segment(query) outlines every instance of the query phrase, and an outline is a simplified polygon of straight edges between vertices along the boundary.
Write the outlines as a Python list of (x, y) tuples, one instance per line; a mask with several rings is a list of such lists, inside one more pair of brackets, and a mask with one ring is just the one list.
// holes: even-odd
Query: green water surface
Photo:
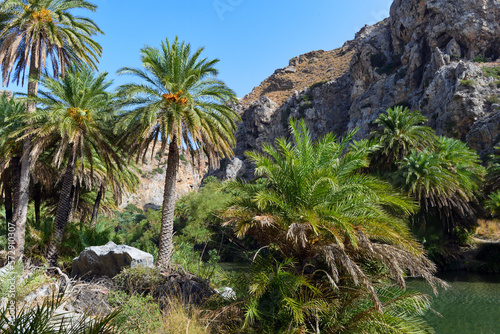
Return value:
[[(437, 334), (500, 334), (500, 275), (484, 275), (465, 272), (448, 272), (439, 276), (449, 283), (451, 287), (447, 290), (439, 289), (439, 296), (433, 296), (432, 308), (437, 312), (443, 316), (441, 317), (430, 311), (426, 316), (426, 319), (434, 328)], [(408, 283), (410, 288), (433, 295), (431, 290), (425, 282), (418, 280), (413, 280)]]

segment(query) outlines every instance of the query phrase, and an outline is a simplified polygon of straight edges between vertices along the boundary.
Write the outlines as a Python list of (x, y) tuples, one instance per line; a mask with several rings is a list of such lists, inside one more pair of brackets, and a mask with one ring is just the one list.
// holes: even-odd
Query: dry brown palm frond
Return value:
[(308, 242), (308, 236), (313, 230), (311, 224), (310, 224), (291, 223), (286, 234), (287, 239), (305, 248), (307, 246)]

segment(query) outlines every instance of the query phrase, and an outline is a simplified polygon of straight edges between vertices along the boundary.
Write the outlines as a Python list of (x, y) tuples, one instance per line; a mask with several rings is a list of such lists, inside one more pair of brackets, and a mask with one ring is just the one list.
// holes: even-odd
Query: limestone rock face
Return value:
[[(405, 52), (415, 47), (433, 49), (437, 47), (445, 50), (450, 42), (455, 46), (447, 51), (454, 51), (456, 55), (466, 57), (470, 59), (478, 55), (498, 58), (500, 51), (500, 38), (498, 34), (500, 26), (499, 0), (458, 0), (454, 1), (444, 0), (395, 0), (392, 5), (390, 17), (394, 51), (397, 55)], [(423, 53), (420, 58), (425, 61), (427, 54)]]
[[(366, 26), (357, 33), (354, 40), (346, 42), (342, 48), (334, 51), (315, 51), (291, 59), (288, 67), (278, 70), (242, 100), (238, 110), (243, 120), (238, 129), (236, 154), (238, 167), (243, 161), (242, 169), (248, 177), (252, 177), (252, 167), (245, 159), (244, 152), (248, 150), (260, 150), (263, 143), (273, 143), (276, 138), (289, 136), (288, 118), (305, 119), (314, 139), (331, 131), (339, 135), (358, 128), (356, 139), (365, 138), (371, 134), (373, 121), (388, 108), (401, 105), (420, 111), (429, 119), (428, 125), (435, 129), (437, 134), (458, 138), (465, 141), (484, 158), (491, 152), (500, 139), (500, 79), (489, 74), (487, 68), (500, 67), (500, 0), (395, 0), (391, 6), (390, 17), (372, 26)], [(334, 78), (306, 87), (296, 85), (290, 89), (283, 76), (294, 69), (302, 76), (315, 69), (315, 63), (327, 54), (335, 58), (330, 52), (335, 52), (339, 55), (349, 55), (350, 63), (347, 68), (338, 62), (349, 58), (337, 58)], [(234, 175), (234, 164), (226, 163), (233, 170), (223, 175)], [(284, 85), (289, 96), (283, 99)], [(280, 96), (276, 101), (271, 100), (275, 96)]]
[[(356, 35), (355, 52), (350, 70), (352, 104), (349, 111), (349, 129), (359, 127), (358, 138), (369, 136), (371, 122), (384, 110), (395, 105), (405, 105), (414, 110), (420, 110), (439, 135), (445, 135), (465, 140), (483, 156), (490, 152), (498, 133), (495, 125), (484, 126), (493, 120), (492, 113), (496, 113), (490, 101), (496, 101), (500, 93), (496, 79), (485, 75), (482, 68), (500, 66), (496, 61), (500, 56), (500, 2), (493, 0), (460, 0), (456, 1), (436, 0), (395, 0), (391, 7), (391, 14), (389, 18), (371, 27), (366, 27)], [(482, 128), (482, 135), (478, 137), (478, 129), (472, 134), (468, 133), (478, 127)], [(473, 60), (486, 61), (484, 65)], [(480, 137), (487, 141), (481, 142)]]
[(150, 254), (130, 246), (124, 245), (117, 245), (110, 241), (106, 245), (100, 246), (94, 246), (88, 247), (76, 258), (73, 261), (71, 276), (78, 277), (86, 275), (93, 276), (102, 276), (113, 277), (119, 273), (122, 268), (127, 267), (136, 267), (138, 266), (153, 267), (153, 256)]

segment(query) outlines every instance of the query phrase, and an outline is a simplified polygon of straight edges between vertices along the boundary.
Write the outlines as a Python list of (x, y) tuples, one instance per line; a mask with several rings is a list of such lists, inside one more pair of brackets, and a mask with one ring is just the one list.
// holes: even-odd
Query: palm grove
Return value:
[[(313, 142), (304, 122), (290, 121), (290, 139), (281, 139), (247, 155), (255, 165), (256, 181), (217, 182), (216, 188), (227, 195), (219, 202), (208, 206), (192, 230), (203, 231), (213, 220), (219, 224), (211, 229), (228, 231), (254, 254), (250, 270), (234, 304), (242, 313), (237, 327), (267, 332), (426, 332), (431, 330), (417, 317), (430, 305), (426, 296), (404, 290), (406, 276), (422, 277), (434, 287), (445, 284), (433, 276), (436, 269), (415, 234), (423, 241), (433, 259), (445, 261), (446, 253), (467, 242), (483, 203), (487, 213), (500, 215), (499, 154), (492, 156), (486, 170), (475, 152), (458, 140), (435, 136), (420, 113), (396, 107), (380, 115), (374, 124), (376, 128), (369, 140), (354, 141), (352, 132), (339, 139), (331, 134)], [(95, 235), (100, 227), (98, 212), (113, 212), (125, 192), (132, 192), (138, 182), (136, 166), (158, 148), (167, 158), (163, 201), (158, 235), (150, 236), (157, 251), (157, 266), (163, 270), (174, 270), (175, 250), (173, 246), (174, 219), (183, 215), (181, 200), (179, 213), (174, 214), (176, 179), (181, 157), (202, 155), (215, 165), (222, 158), (231, 156), (238, 114), (228, 106), (237, 101), (234, 93), (217, 78), (217, 61), (203, 58), (203, 48), (195, 49), (178, 39), (162, 41), (159, 48), (147, 46), (140, 51), (142, 68), (121, 68), (118, 73), (137, 80), (110, 92), (108, 74), (96, 72), (102, 49), (92, 38), (103, 32), (92, 20), (72, 14), (75, 10), (96, 10), (96, 6), (85, 1), (29, 0), (4, 0), (0, 6), (0, 55), (3, 83), (27, 81), (28, 92), (20, 97), (2, 96), (0, 102), (0, 190), (6, 232), (9, 222), (15, 226), (14, 255), (19, 260), (26, 254), (43, 256), (50, 266), (61, 265), (58, 260), (71, 231)], [(37, 239), (25, 230), (49, 231)]]

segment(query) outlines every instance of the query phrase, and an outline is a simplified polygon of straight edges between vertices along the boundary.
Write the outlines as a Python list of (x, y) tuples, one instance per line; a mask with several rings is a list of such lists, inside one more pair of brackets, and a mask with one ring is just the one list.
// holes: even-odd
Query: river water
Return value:
[[(435, 311), (442, 315), (441, 317), (432, 312), (428, 313), (425, 318), (434, 328), (437, 334), (500, 334), (500, 275), (486, 275), (463, 272), (447, 272), (438, 276), (448, 282), (451, 286), (448, 290), (440, 289), (438, 296), (433, 296), (432, 307)], [(432, 291), (425, 282), (418, 280), (411, 280), (408, 284), (409, 287), (428, 294), (432, 295)]]

